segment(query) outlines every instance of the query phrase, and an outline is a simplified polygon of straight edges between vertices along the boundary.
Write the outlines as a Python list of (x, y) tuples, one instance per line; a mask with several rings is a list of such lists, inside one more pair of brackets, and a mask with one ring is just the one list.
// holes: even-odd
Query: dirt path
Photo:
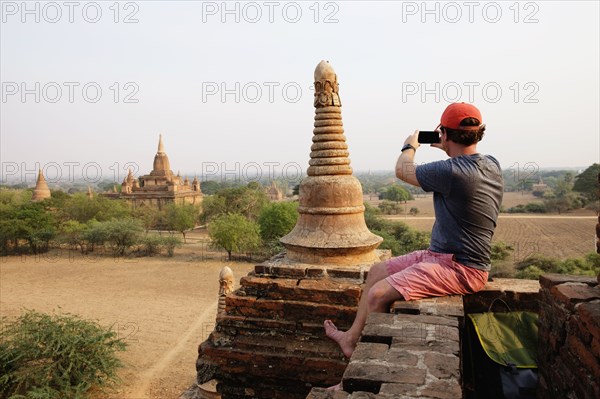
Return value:
[(217, 301), (214, 301), (212, 305), (205, 310), (188, 330), (174, 346), (169, 350), (149, 369), (143, 372), (135, 386), (131, 390), (128, 396), (131, 398), (136, 398), (149, 397), (149, 389), (152, 383), (162, 375), (167, 367), (173, 363), (176, 357), (182, 356), (184, 351), (187, 350), (187, 345), (192, 337), (200, 335), (202, 327), (206, 324), (214, 320), (217, 309)]
[(128, 343), (128, 349), (120, 355), (125, 365), (119, 374), (123, 382), (110, 399), (157, 399), (176, 398), (195, 381), (195, 364), (198, 346), (214, 328), (218, 291), (218, 275), (223, 266), (227, 265), (233, 269), (236, 282), (253, 268), (253, 263), (223, 262), (207, 259), (197, 246), (191, 244), (182, 247), (173, 259), (160, 256), (149, 258), (121, 259), (108, 256), (83, 258), (75, 253), (53, 253), (44, 256), (10, 257), (0, 258), (0, 316), (15, 317), (25, 309), (32, 309), (43, 312), (70, 313), (98, 321), (102, 326), (110, 327)]

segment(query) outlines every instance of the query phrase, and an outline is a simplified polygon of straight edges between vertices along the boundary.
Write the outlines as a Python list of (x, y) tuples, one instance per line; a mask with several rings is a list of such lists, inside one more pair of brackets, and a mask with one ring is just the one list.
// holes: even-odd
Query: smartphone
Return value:
[(441, 142), (439, 132), (437, 131), (419, 131), (418, 138), (418, 142), (422, 144), (426, 144), (439, 143)]

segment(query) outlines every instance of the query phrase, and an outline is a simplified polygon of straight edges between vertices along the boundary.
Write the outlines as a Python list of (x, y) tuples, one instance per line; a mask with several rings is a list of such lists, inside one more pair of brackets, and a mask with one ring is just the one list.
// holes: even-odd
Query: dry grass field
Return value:
[[(54, 252), (44, 256), (10, 257), (0, 258), (0, 316), (15, 317), (25, 308), (45, 312), (73, 313), (97, 321), (103, 326), (110, 327), (127, 341), (128, 349), (120, 355), (126, 365), (120, 373), (123, 382), (119, 390), (111, 397), (116, 399), (165, 398), (176, 398), (195, 381), (195, 364), (198, 344), (204, 340), (213, 329), (217, 306), (219, 272), (225, 264), (232, 268), (237, 282), (253, 268), (251, 263), (221, 261), (217, 253), (206, 253), (206, 247), (197, 243), (198, 233), (189, 233), (192, 239), (171, 258), (162, 256), (127, 259), (105, 256), (85, 259), (78, 254)], [(216, 259), (207, 259), (208, 255)]]
[[(580, 257), (595, 250), (595, 226), (597, 218), (593, 211), (583, 209), (559, 215), (555, 214), (501, 214), (493, 241), (502, 241), (514, 246), (513, 261), (518, 261), (536, 253), (563, 259), (569, 257)], [(431, 195), (408, 202), (407, 209), (416, 206), (420, 211), (416, 217), (401, 215), (385, 217), (394, 220), (402, 220), (410, 226), (423, 231), (430, 231), (434, 222), (434, 215)], [(522, 194), (515, 191), (504, 195), (503, 206), (507, 208), (530, 202), (540, 202), (539, 199), (530, 194)]]
[[(596, 216), (530, 216), (500, 215), (494, 237), (494, 241), (501, 241), (514, 246), (513, 260), (517, 262), (533, 254), (542, 254), (549, 257), (554, 257), (562, 259), (570, 257), (580, 257), (595, 250), (595, 234)], [(430, 217), (396, 218), (396, 220), (402, 220), (410, 226), (423, 231), (430, 231), (435, 220)]]

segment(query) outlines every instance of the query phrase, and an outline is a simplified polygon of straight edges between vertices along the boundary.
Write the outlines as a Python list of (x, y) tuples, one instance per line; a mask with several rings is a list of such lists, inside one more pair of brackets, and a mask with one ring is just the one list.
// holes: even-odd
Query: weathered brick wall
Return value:
[(256, 266), (255, 271), (241, 279), (240, 289), (226, 296), (224, 313), (217, 318), (216, 328), (207, 340), (199, 346), (198, 383), (209, 377), (219, 381), (217, 388), (223, 399), (304, 399), (312, 386), (328, 386), (336, 384), (342, 378), (347, 362), (337, 344), (326, 337), (323, 328), (323, 320), (331, 319), (342, 329), (348, 329), (354, 318), (361, 292), (369, 267), (359, 266), (346, 268), (297, 264), (290, 265), (276, 259)]
[(561, 275), (545, 275), (540, 278), (541, 289), (540, 294), (539, 362), (539, 375), (538, 398), (596, 399), (600, 397), (600, 288), (596, 278)]

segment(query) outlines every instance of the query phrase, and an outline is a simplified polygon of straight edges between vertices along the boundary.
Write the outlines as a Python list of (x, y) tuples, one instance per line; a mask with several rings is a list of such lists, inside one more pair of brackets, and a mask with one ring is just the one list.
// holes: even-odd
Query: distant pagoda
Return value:
[(200, 187), (200, 183), (196, 177), (191, 184), (188, 178), (182, 179), (179, 174), (175, 176), (170, 167), (169, 159), (164, 149), (164, 145), (162, 135), (159, 135), (158, 149), (153, 162), (153, 168), (150, 174), (141, 176), (137, 180), (130, 169), (122, 183), (120, 192), (113, 192), (102, 194), (109, 198), (114, 198), (123, 199), (129, 202), (134, 208), (141, 207), (152, 207), (160, 210), (169, 203), (186, 204), (199, 204), (202, 200), (202, 193)]
[(41, 201), (47, 198), (51, 198), (51, 193), (47, 183), (45, 179), (41, 169), (40, 168), (38, 175), (36, 186), (33, 191), (32, 201), (36, 202)]

